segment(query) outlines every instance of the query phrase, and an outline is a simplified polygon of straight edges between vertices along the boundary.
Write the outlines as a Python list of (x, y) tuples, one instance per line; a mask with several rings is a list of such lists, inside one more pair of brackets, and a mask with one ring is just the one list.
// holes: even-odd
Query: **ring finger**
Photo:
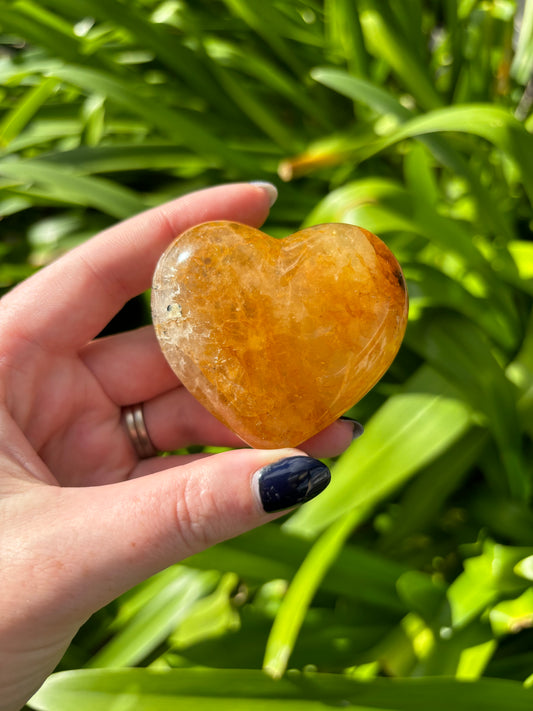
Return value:
[[(144, 403), (143, 409), (146, 429), (155, 448), (162, 451), (171, 451), (194, 444), (235, 447), (245, 446), (242, 440), (214, 417), (182, 386)], [(355, 430), (353, 422), (338, 420), (306, 442), (298, 444), (301, 449), (312, 456), (329, 457), (338, 455), (344, 451), (359, 432)]]
[(159, 347), (153, 328), (148, 326), (92, 341), (80, 351), (80, 356), (86, 366), (96, 378), (108, 397), (120, 407), (134, 403), (147, 401), (176, 387), (179, 383), (177, 376), (172, 372)]
[(203, 407), (184, 387), (177, 387), (144, 403), (143, 410), (146, 429), (155, 448), (161, 451), (170, 451), (193, 445), (206, 445), (236, 447), (244, 446), (243, 441), (226, 427)]

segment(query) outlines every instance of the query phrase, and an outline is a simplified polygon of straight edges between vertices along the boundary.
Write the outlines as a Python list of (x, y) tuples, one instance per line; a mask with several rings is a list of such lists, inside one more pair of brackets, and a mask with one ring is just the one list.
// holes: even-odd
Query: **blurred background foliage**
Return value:
[[(281, 191), (265, 229), (277, 237), (318, 222), (353, 222), (376, 232), (387, 242), (405, 269), (411, 299), (410, 322), (403, 348), (384, 380), (349, 413), (366, 424), (366, 434), (332, 464), (333, 482), (324, 494), (286, 519), (219, 546), (160, 573), (93, 617), (80, 631), (59, 668), (31, 702), (31, 708), (55, 710), (107, 708), (174, 709), (179, 701), (201, 709), (313, 709), (333, 705), (386, 709), (529, 709), (533, 700), (533, 464), (533, 244), (531, 240), (533, 185), (533, 2), (529, 0), (272, 0), (0, 0), (0, 286), (4, 290), (69, 248), (116, 221), (197, 188), (233, 180), (272, 180)], [(129, 327), (148, 322), (145, 299), (127, 317)]]

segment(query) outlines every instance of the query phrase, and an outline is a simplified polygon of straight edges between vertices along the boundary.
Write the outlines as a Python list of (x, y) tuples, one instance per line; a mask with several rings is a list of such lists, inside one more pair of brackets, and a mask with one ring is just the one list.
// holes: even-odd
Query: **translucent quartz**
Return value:
[(324, 224), (308, 228), (279, 241), (254, 228), (237, 223), (221, 221), (201, 224), (180, 235), (163, 254), (155, 271), (152, 295), (153, 322), (163, 353), (181, 382), (203, 405), (252, 447), (273, 448), (298, 445), (333, 422), (371, 389), (391, 364), (400, 346), (406, 328), (408, 301), (404, 278), (395, 257), (381, 240), (366, 230), (346, 224)]

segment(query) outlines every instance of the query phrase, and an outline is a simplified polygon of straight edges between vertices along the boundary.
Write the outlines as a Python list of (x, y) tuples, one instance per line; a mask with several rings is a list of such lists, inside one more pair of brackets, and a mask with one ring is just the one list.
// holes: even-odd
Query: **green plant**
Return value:
[(197, 708), (316, 708), (345, 703), (360, 709), (522, 709), (531, 706), (533, 598), (532, 442), (533, 438), (533, 244), (530, 240), (533, 190), (533, 121), (531, 115), (533, 3), (508, 0), (407, 0), (403, 3), (363, 0), (195, 0), (77, 0), (1, 0), (0, 214), (3, 218), (1, 286), (8, 287), (39, 265), (108, 224), (191, 189), (228, 180), (269, 179), (280, 183), (280, 198), (265, 229), (280, 237), (306, 223), (345, 221), (365, 226), (385, 239), (404, 267), (412, 302), (405, 345), (384, 380), (349, 413), (366, 423), (366, 434), (332, 465), (333, 483), (324, 494), (282, 522), (230, 541), (157, 575), (93, 617), (79, 633), (60, 667), (29, 705), (36, 709), (94, 708), (95, 693), (105, 708), (165, 709), (189, 701)]

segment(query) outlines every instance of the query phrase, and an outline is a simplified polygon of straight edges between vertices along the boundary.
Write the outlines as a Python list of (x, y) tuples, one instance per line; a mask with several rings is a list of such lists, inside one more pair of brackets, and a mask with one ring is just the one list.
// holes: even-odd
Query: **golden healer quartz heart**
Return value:
[(180, 235), (162, 255), (153, 277), (152, 311), (155, 330), (164, 355), (184, 386), (211, 412), (250, 445), (264, 449), (298, 445), (330, 424), (359, 400), (382, 376), (398, 352), (406, 327), (408, 304), (405, 282), (399, 264), (384, 243), (369, 231), (346, 224), (325, 224), (307, 228), (284, 239), (275, 239), (252, 227), (232, 222), (221, 221), (201, 224)]

